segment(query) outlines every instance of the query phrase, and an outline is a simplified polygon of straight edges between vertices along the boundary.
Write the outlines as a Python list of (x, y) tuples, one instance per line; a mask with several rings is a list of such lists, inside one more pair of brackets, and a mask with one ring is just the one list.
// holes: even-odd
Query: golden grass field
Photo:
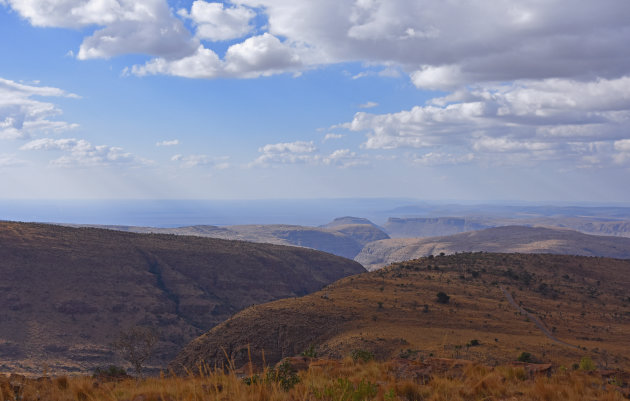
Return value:
[(413, 379), (400, 370), (394, 362), (358, 362), (347, 358), (341, 361), (314, 362), (304, 370), (289, 374), (290, 382), (274, 379), (266, 380), (267, 373), (238, 375), (233, 371), (200, 371), (184, 377), (158, 377), (141, 380), (130, 378), (115, 380), (85, 376), (26, 379), (14, 375), (11, 379), (0, 377), (0, 401), (30, 400), (65, 401), (77, 400), (82, 401), (203, 401), (207, 400), (254, 401), (314, 400), (331, 401), (360, 401), (364, 400), (395, 401), (425, 400), (429, 401), (486, 400), (576, 401), (580, 400), (621, 401), (628, 394), (620, 375), (603, 378), (600, 373), (577, 370), (558, 369), (552, 374), (531, 374), (523, 367), (506, 366), (490, 367), (472, 362), (459, 369), (447, 369), (438, 374)]

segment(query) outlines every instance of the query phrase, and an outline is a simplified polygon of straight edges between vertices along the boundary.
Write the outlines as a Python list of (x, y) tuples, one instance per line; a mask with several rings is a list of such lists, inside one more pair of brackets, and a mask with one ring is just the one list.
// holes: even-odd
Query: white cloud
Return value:
[[(620, 77), (630, 69), (630, 52), (625, 51), (630, 30), (630, 8), (625, 0), (602, 0), (598, 2), (583, 2), (577, 8), (572, 0), (547, 2), (524, 0), (516, 4), (506, 1), (447, 2), (432, 0), (325, 0), (313, 1), (275, 0), (233, 0), (229, 6), (216, 2), (194, 1), (189, 11), (180, 9), (179, 14), (192, 20), (197, 29), (197, 38), (193, 36), (173, 14), (164, 0), (5, 0), (11, 7), (35, 26), (76, 28), (99, 27), (90, 37), (85, 38), (78, 54), (78, 58), (111, 57), (119, 54), (138, 53), (157, 57), (149, 63), (130, 69), (140, 74), (170, 74), (193, 78), (238, 77), (249, 78), (285, 72), (294, 72), (332, 63), (355, 62), (386, 67), (382, 74), (406, 71), (418, 87), (440, 89), (483, 82), (503, 82), (526, 79), (568, 78), (582, 80)], [(199, 39), (213, 41), (241, 38), (246, 38), (234, 47), (218, 68), (212, 48), (200, 46)], [(253, 29), (254, 12), (268, 23), (257, 30)]]
[(421, 148), (436, 148), (441, 147), (458, 148), (461, 153), (475, 152), (480, 153), (526, 153), (539, 158), (556, 158), (563, 152), (569, 157), (586, 157), (589, 153), (604, 152), (586, 144), (626, 140), (630, 129), (630, 76), (610, 80), (602, 79), (586, 82), (563, 79), (549, 79), (541, 81), (518, 81), (512, 84), (476, 86), (430, 101), (427, 105), (414, 107), (410, 110), (387, 114), (357, 113), (352, 121), (343, 126), (349, 130), (367, 132), (367, 140), (363, 146), (370, 149)]
[(197, 41), (193, 39), (180, 20), (174, 17), (166, 1), (162, 0), (145, 0), (141, 1), (129, 0), (5, 0), (11, 7), (34, 26), (46, 27), (80, 28), (93, 26), (102, 27), (93, 32), (92, 36), (85, 37), (77, 55), (78, 59), (107, 58), (123, 54), (136, 53), (172, 58), (180, 58), (194, 52), (198, 45)]
[(340, 139), (344, 137), (346, 135), (340, 134), (332, 133), (328, 133), (324, 136), (323, 141), (324, 142), (325, 142), (329, 140)]
[(231, 165), (227, 162), (227, 157), (214, 158), (204, 154), (188, 155), (177, 154), (171, 157), (171, 161), (179, 163), (181, 167), (186, 168), (192, 168), (202, 166), (210, 166), (222, 170), (227, 168)]
[(254, 11), (248, 8), (239, 6), (227, 7), (222, 3), (214, 3), (198, 0), (193, 2), (190, 12), (183, 9), (179, 10), (178, 14), (193, 21), (197, 27), (196, 32), (197, 37), (213, 41), (222, 41), (240, 38), (251, 32), (254, 28), (249, 22), (257, 15)]
[(614, 148), (615, 152), (613, 156), (614, 162), (618, 164), (623, 164), (630, 163), (630, 139), (622, 139), (624, 140), (614, 141)]
[(139, 160), (130, 153), (126, 152), (120, 147), (112, 147), (104, 145), (93, 145), (89, 142), (82, 139), (68, 138), (61, 139), (41, 138), (29, 142), (23, 145), (19, 150), (28, 151), (62, 151), (64, 155), (51, 161), (51, 165), (63, 167), (71, 167), (80, 166), (85, 167), (108, 166), (138, 164), (145, 163), (145, 161)]
[(267, 166), (285, 164), (300, 164), (323, 165), (344, 168), (359, 166), (368, 164), (366, 158), (358, 155), (348, 149), (342, 149), (336, 150), (328, 155), (321, 155), (312, 141), (298, 141), (285, 143), (269, 144), (259, 148), (259, 152), (263, 153), (249, 165), (250, 167), (258, 165)]
[(414, 85), (419, 88), (433, 90), (446, 90), (454, 88), (461, 85), (466, 82), (462, 74), (460, 67), (456, 65), (433, 66), (427, 65), (423, 65), (421, 69), (413, 72), (410, 75)]
[(363, 104), (359, 105), (359, 108), (361, 108), (365, 109), (377, 107), (379, 105), (377, 102), (369, 101)]
[(367, 160), (359, 156), (354, 152), (353, 152), (348, 149), (340, 149), (334, 151), (329, 155), (323, 158), (323, 164), (328, 165), (344, 168), (354, 167), (368, 164)]
[(463, 164), (472, 162), (476, 157), (471, 153), (457, 155), (453, 154), (436, 152), (430, 152), (419, 156), (414, 156), (413, 163), (425, 166), (453, 165)]
[(160, 147), (160, 146), (164, 147), (175, 146), (180, 144), (179, 140), (177, 139), (173, 139), (175, 140), (167, 140), (161, 141), (156, 143), (156, 146)]
[(258, 149), (262, 154), (251, 163), (250, 166), (259, 165), (288, 164), (303, 163), (314, 163), (320, 161), (320, 155), (313, 154), (318, 150), (312, 141), (297, 141), (284, 143), (268, 144)]
[(255, 78), (261, 76), (268, 76), (289, 71), (298, 71), (302, 66), (299, 55), (289, 46), (270, 34), (265, 34), (248, 38), (244, 42), (233, 45), (228, 48), (225, 58), (221, 60), (215, 52), (202, 46), (193, 54), (184, 58), (170, 61), (163, 58), (152, 59), (144, 65), (132, 66), (131, 73), (140, 76), (162, 74), (179, 76), (189, 78), (215, 78), (222, 77)]
[(34, 97), (59, 97), (78, 98), (76, 94), (68, 93), (58, 88), (27, 85), (0, 78), (0, 139), (28, 138), (37, 133), (58, 133), (78, 127), (78, 125), (61, 121), (57, 121), (50, 119), (61, 114), (61, 110), (52, 103), (35, 99)]

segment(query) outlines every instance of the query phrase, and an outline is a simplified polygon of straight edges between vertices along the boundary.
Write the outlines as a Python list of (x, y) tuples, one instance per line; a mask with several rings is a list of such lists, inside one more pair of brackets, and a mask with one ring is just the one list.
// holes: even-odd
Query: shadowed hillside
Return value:
[(622, 238), (606, 236), (595, 236), (564, 229), (555, 229), (538, 227), (506, 226), (440, 237), (426, 238), (401, 238), (382, 240), (367, 244), (361, 252), (355, 259), (369, 270), (373, 270), (389, 264), (441, 253), (470, 252), (484, 251), (492, 252), (546, 253), (591, 256), (601, 256), (626, 259), (630, 257), (630, 238)]
[(313, 344), (320, 356), (343, 357), (357, 350), (371, 351), (380, 359), (394, 356), (466, 358), (492, 364), (512, 361), (523, 352), (531, 353), (532, 359), (569, 364), (587, 354), (599, 363), (614, 366), (630, 366), (630, 267), (630, 261), (614, 259), (553, 255), (467, 253), (414, 260), (371, 272), (342, 279), (315, 293), (296, 299), (286, 299), (246, 309), (190, 343), (170, 365), (173, 369), (194, 368), (201, 360), (213, 367), (225, 363), (225, 353), (234, 360), (237, 367), (247, 362), (249, 345), (255, 365), (260, 363), (263, 349), (267, 363), (274, 363), (284, 357), (298, 354)]
[(149, 326), (158, 330), (161, 339), (154, 363), (160, 365), (169, 360), (181, 346), (236, 312), (251, 305), (280, 298), (306, 295), (339, 278), (365, 271), (358, 263), (322, 252), (302, 248), (186, 236), (137, 234), (90, 228), (73, 228), (51, 225), (1, 222), (0, 230), (0, 370), (15, 369), (38, 371), (48, 367), (54, 370), (84, 370), (114, 362), (109, 345), (120, 330), (135, 325)]

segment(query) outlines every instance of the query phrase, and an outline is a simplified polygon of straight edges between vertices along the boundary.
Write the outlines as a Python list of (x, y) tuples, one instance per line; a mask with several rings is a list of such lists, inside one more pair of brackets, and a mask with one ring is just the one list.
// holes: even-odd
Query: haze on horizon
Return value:
[(571, 0), (446, 2), (434, 0), (237, 0), (224, 2), (147, 0), (0, 0), (0, 199), (235, 199), (386, 198), (442, 199), (477, 201), (626, 202), (630, 197), (630, 25), (630, 2), (623, 0), (575, 3)]

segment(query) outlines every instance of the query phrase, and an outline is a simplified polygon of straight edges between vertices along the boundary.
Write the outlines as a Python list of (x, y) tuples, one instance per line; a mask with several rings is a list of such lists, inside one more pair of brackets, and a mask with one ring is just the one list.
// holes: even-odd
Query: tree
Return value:
[(142, 373), (145, 362), (152, 356), (155, 346), (158, 340), (158, 336), (154, 330), (148, 327), (134, 326), (127, 330), (121, 332), (117, 338), (112, 344), (113, 348), (120, 354), (122, 358), (131, 363), (137, 375), (142, 378)]
[(437, 302), (440, 303), (445, 304), (449, 303), (450, 297), (446, 293), (442, 292), (438, 292), (437, 295)]

